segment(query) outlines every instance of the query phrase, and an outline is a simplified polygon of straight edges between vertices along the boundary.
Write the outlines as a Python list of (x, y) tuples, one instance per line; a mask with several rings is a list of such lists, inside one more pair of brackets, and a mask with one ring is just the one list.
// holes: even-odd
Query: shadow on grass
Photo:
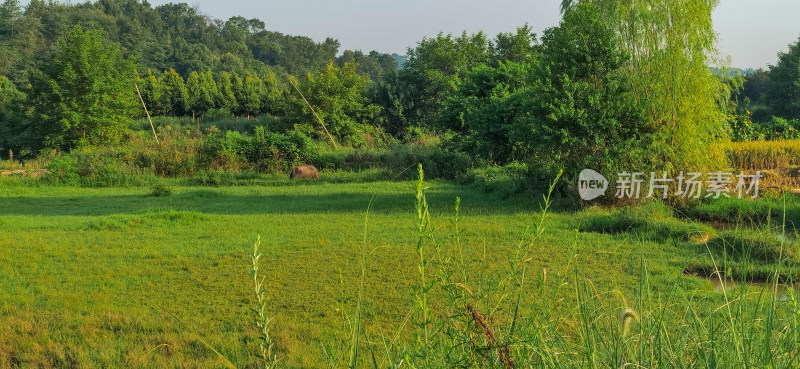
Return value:
[[(0, 198), (0, 215), (77, 216), (89, 216), (119, 214), (133, 214), (152, 209), (169, 209), (177, 211), (192, 211), (210, 214), (240, 215), (247, 214), (364, 213), (375, 191), (336, 192), (303, 194), (290, 190), (277, 194), (233, 194), (213, 189), (200, 189), (188, 191), (165, 197), (153, 197), (145, 194), (127, 195), (48, 197), (10, 197)], [(428, 201), (432, 206), (432, 211), (442, 215), (451, 214), (455, 198), (461, 196), (462, 212), (469, 214), (490, 214), (529, 213), (538, 211), (536, 199), (504, 198), (474, 191), (449, 188), (445, 190), (431, 191), (427, 194)], [(414, 194), (404, 193), (377, 194), (374, 199), (371, 213), (411, 213), (414, 208)]]

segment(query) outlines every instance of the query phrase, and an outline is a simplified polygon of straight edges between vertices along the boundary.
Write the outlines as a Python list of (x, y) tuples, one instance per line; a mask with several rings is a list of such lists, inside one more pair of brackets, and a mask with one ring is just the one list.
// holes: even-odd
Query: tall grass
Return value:
[[(507, 269), (497, 274), (486, 274), (480, 268), (481, 260), (474, 264), (464, 260), (459, 214), (460, 200), (456, 199), (451, 234), (446, 235), (432, 223), (422, 169), (419, 165), (415, 192), (416, 284), (411, 293), (413, 307), (408, 316), (413, 324), (402, 323), (392, 338), (379, 327), (380, 337), (368, 337), (361, 316), (369, 313), (363, 290), (368, 260), (366, 222), (364, 247), (362, 251), (359, 293), (354, 315), (348, 317), (349, 330), (347, 367), (404, 367), (417, 368), (454, 367), (503, 368), (532, 367), (557, 368), (695, 367), (724, 368), (797, 367), (800, 339), (800, 302), (793, 288), (782, 288), (778, 278), (784, 265), (778, 262), (768, 288), (754, 287), (742, 282), (733, 291), (725, 288), (718, 292), (683, 289), (685, 276), (676, 275), (669, 289), (655, 290), (650, 284), (649, 260), (641, 259), (636, 287), (631, 293), (616, 288), (600, 291), (580, 267), (582, 235), (576, 230), (572, 250), (564, 250), (563, 257), (568, 260), (560, 270), (531, 270), (538, 260), (531, 247), (546, 234), (547, 218), (556, 181), (552, 182), (532, 225), (525, 230), (516, 249), (509, 250)], [(706, 240), (702, 244), (717, 271), (727, 269), (727, 255), (720, 256)], [(749, 245), (743, 243), (740, 247), (744, 256), (737, 278), (747, 282)], [(344, 362), (331, 359), (331, 367), (345, 366)], [(778, 260), (782, 260), (785, 251), (781, 243)], [(716, 273), (722, 284), (726, 274)]]
[(270, 323), (271, 319), (268, 315), (267, 310), (268, 306), (267, 299), (263, 278), (259, 273), (259, 261), (262, 255), (259, 251), (259, 247), (262, 241), (259, 236), (257, 240), (254, 244), (253, 251), (250, 257), (251, 261), (251, 268), (250, 275), (253, 281), (254, 293), (256, 301), (256, 308), (252, 309), (254, 316), (254, 324), (258, 331), (257, 343), (258, 345), (258, 352), (257, 356), (263, 361), (264, 368), (269, 369), (276, 367), (277, 361), (274, 349), (274, 343), (270, 334)]
[(764, 170), (784, 168), (800, 165), (800, 140), (777, 140), (771, 141), (731, 142), (730, 143), (718, 144), (710, 149), (715, 150), (723, 150), (729, 159), (734, 168), (745, 170)]

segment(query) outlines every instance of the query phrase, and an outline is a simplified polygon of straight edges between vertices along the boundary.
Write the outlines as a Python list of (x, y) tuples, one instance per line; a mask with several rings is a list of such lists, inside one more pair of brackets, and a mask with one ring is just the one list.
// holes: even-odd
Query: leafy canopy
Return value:
[(51, 62), (41, 64), (29, 73), (30, 89), (28, 93), (31, 124), (34, 133), (39, 136), (41, 147), (70, 149), (82, 144), (96, 145), (117, 142), (127, 130), (132, 117), (138, 112), (138, 102), (134, 86), (136, 75), (133, 61), (123, 57), (119, 45), (105, 42), (101, 31), (86, 31), (80, 26), (75, 26), (67, 35), (59, 40)]

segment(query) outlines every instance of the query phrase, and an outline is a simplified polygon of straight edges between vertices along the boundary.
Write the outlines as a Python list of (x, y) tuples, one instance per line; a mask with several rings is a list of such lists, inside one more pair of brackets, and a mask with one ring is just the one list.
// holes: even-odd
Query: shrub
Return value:
[(422, 163), (426, 170), (426, 175), (432, 179), (456, 179), (465, 175), (472, 166), (472, 162), (468, 156), (462, 153), (453, 151), (446, 151), (438, 147), (428, 147), (417, 145), (405, 145), (386, 150), (362, 149), (350, 151), (338, 151), (326, 152), (315, 155), (311, 158), (311, 163), (320, 169), (346, 171), (359, 171), (377, 169), (385, 169), (396, 179), (412, 179), (415, 175), (413, 168)]
[(453, 151), (444, 151), (438, 147), (424, 147), (412, 145), (410, 146), (402, 146), (386, 152), (382, 161), (385, 167), (405, 179), (413, 178), (415, 175), (414, 171), (409, 169), (421, 163), (425, 169), (426, 176), (431, 179), (455, 179), (467, 173), (472, 165), (470, 158), (465, 154)]
[(206, 137), (202, 147), (202, 158), (203, 166), (208, 168), (226, 170), (239, 170), (242, 166), (242, 161), (246, 159), (252, 151), (252, 141), (247, 137), (237, 132), (230, 131), (223, 133), (213, 132)]
[(499, 193), (505, 196), (513, 195), (532, 190), (536, 188), (534, 179), (526, 164), (517, 162), (513, 162), (504, 166), (489, 166), (470, 170), (467, 175), (462, 177), (462, 182), (466, 184), (469, 183), (474, 185), (486, 192)]
[(51, 160), (47, 167), (49, 173), (44, 177), (45, 181), (55, 184), (78, 185), (80, 181), (80, 177), (78, 173), (78, 169), (72, 157), (68, 156), (58, 156)]
[(384, 155), (385, 151), (381, 151), (365, 149), (345, 151), (344, 150), (330, 151), (319, 153), (311, 158), (311, 163), (319, 169), (329, 170), (350, 171), (359, 171), (371, 169), (384, 166)]
[(81, 185), (91, 187), (133, 186), (142, 184), (145, 178), (143, 172), (135, 163), (136, 154), (134, 149), (129, 146), (121, 145), (107, 148), (93, 147), (85, 147), (74, 151), (69, 155), (74, 158), (80, 178)]
[(731, 121), (732, 139), (736, 141), (777, 140), (796, 139), (800, 138), (800, 120), (796, 119), (789, 120), (779, 117), (774, 116), (762, 123), (754, 123), (751, 119), (751, 114), (749, 110), (742, 114), (737, 114)]
[(316, 153), (316, 146), (310, 137), (301, 132), (296, 130), (292, 130), (282, 133), (267, 132), (264, 127), (257, 127), (252, 142), (252, 149), (248, 156), (248, 160), (256, 165), (256, 168), (263, 171), (282, 171), (297, 164), (307, 163)]
[(233, 118), (232, 113), (228, 109), (222, 108), (218, 108), (216, 109), (209, 109), (203, 116), (203, 121), (218, 121)]
[(152, 190), (150, 194), (151, 196), (158, 197), (164, 197), (168, 196), (172, 194), (172, 188), (168, 185), (165, 183), (156, 183), (156, 184), (152, 186)]

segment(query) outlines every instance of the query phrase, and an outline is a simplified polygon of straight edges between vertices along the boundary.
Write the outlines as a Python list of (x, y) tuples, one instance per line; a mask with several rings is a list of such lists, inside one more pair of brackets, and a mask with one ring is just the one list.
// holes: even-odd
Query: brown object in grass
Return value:
[(467, 304), (467, 311), (473, 319), (475, 323), (474, 329), (477, 331), (482, 330), (484, 334), (487, 345), (486, 349), (491, 350), (496, 349), (498, 359), (506, 369), (512, 369), (516, 368), (516, 364), (511, 357), (510, 346), (508, 342), (503, 343), (498, 345), (496, 336), (490, 325), (490, 323), (487, 317), (474, 308), (472, 304)]
[(296, 166), (292, 171), (290, 175), (290, 179), (308, 178), (309, 179), (319, 179), (319, 174), (317, 168), (311, 165), (303, 165), (301, 166)]

